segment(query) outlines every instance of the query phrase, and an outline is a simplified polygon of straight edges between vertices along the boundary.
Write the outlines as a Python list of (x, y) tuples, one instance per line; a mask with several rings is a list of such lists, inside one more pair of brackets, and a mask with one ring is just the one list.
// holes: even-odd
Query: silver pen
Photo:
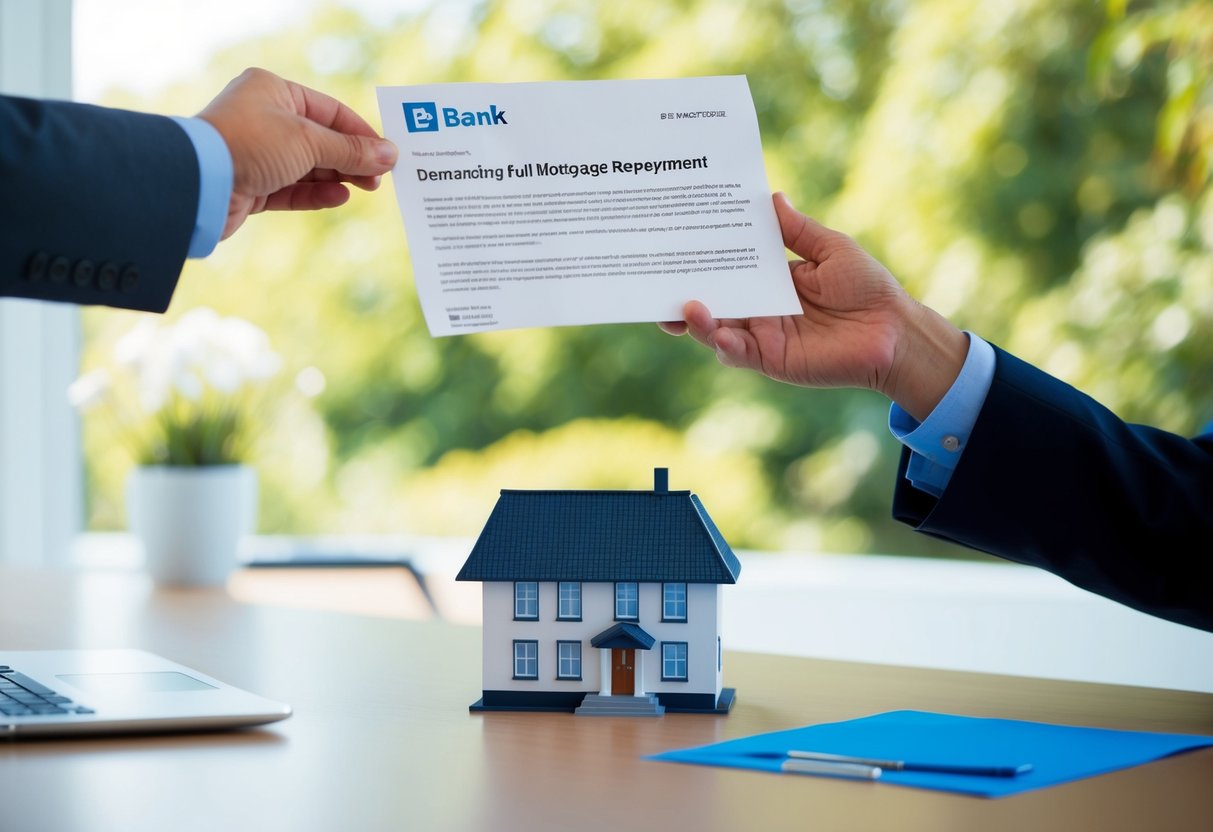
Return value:
[(840, 765), (855, 765), (890, 771), (919, 771), (993, 777), (1014, 777), (1032, 770), (1031, 763), (1002, 766), (934, 763), (929, 763), (899, 760), (888, 760), (810, 751), (790, 750), (782, 755), (792, 760)]
[(789, 758), (784, 760), (780, 767), (781, 772), (828, 776), (853, 779), (877, 780), (881, 775), (882, 771), (881, 767), (845, 762)]

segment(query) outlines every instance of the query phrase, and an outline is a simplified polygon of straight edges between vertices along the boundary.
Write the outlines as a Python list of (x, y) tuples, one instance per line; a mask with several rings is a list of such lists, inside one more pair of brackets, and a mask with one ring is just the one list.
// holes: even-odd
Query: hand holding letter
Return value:
[(232, 235), (250, 214), (268, 210), (312, 210), (340, 206), (350, 198), (345, 182), (368, 191), (378, 187), (379, 177), (393, 168), (397, 154), (394, 144), (380, 137), (361, 117), (335, 99), (260, 69), (248, 69), (233, 81), (198, 115), (213, 125), (224, 138), (233, 160), (233, 189), (223, 239)]
[(755, 108), (744, 76), (706, 78), (391, 86), (377, 88), (384, 131), (402, 150), (393, 177), (409, 241), (409, 257), (428, 328), (435, 337), (525, 327), (661, 321), (678, 316), (687, 297), (698, 297), (728, 316), (777, 315), (798, 310), (797, 296), (786, 278), (784, 250), (769, 196)]
[(716, 320), (702, 303), (693, 300), (684, 307), (685, 321), (660, 324), (665, 331), (677, 335), (688, 331), (695, 340), (711, 348), (725, 366), (749, 368), (781, 381), (808, 387), (861, 387), (883, 392), (917, 418), (924, 418), (948, 389), (966, 358), (967, 337), (936, 313), (912, 299), (886, 268), (846, 235), (824, 227), (795, 209), (782, 194), (775, 194), (775, 207), (785, 245), (803, 259), (790, 262), (791, 276), (803, 310), (801, 315)]

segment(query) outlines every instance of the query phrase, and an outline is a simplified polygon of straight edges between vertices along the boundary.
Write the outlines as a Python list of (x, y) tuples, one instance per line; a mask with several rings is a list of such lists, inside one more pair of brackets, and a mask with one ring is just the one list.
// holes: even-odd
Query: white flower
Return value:
[(175, 359), (172, 353), (164, 350), (144, 357), (135, 379), (141, 408), (148, 414), (155, 414), (162, 408), (169, 396), (175, 374)]
[(225, 353), (235, 364), (244, 378), (250, 381), (262, 380), (271, 377), (280, 369), (281, 362), (277, 354), (272, 351), (268, 337), (263, 331), (248, 322), (241, 319), (228, 317), (221, 322), (220, 333), (220, 342)]
[(144, 317), (137, 324), (117, 341), (114, 347), (114, 358), (119, 365), (125, 367), (133, 367), (154, 351), (153, 345), (159, 333), (160, 327), (156, 320), (149, 317)]
[(178, 373), (174, 379), (173, 386), (176, 391), (185, 398), (191, 401), (200, 401), (205, 391), (205, 385), (202, 379), (192, 370), (187, 369)]
[(111, 386), (109, 374), (105, 369), (97, 369), (83, 375), (77, 379), (68, 387), (67, 394), (69, 402), (75, 407), (81, 410), (88, 410), (104, 399)]
[(271, 349), (268, 336), (255, 325), (237, 317), (222, 317), (208, 307), (188, 311), (175, 325), (161, 326), (148, 319), (142, 321), (118, 342), (115, 348), (115, 359), (119, 364), (132, 368), (136, 376), (143, 408), (154, 413), (163, 406), (172, 390), (193, 401), (199, 400), (208, 388), (222, 395), (236, 395), (244, 385), (271, 377), (281, 369), (281, 358)]
[(201, 308), (189, 311), (171, 330), (168, 348), (174, 355), (178, 367), (205, 368), (209, 355), (217, 341), (217, 335), (220, 319), (213, 310)]
[(272, 350), (267, 335), (256, 326), (239, 318), (223, 317), (211, 309), (200, 308), (189, 311), (175, 323), (166, 325), (152, 318), (143, 318), (116, 342), (109, 373), (99, 370), (81, 376), (67, 392), (71, 401), (81, 409), (107, 398), (120, 428), (127, 433), (138, 460), (189, 465), (222, 464), (236, 460), (243, 447), (233, 410), (247, 403), (239, 399), (245, 387), (273, 376), (281, 367), (281, 360)]
[(206, 382), (218, 392), (225, 394), (233, 394), (238, 392), (244, 381), (240, 369), (237, 364), (225, 355), (213, 355), (205, 364), (204, 370)]

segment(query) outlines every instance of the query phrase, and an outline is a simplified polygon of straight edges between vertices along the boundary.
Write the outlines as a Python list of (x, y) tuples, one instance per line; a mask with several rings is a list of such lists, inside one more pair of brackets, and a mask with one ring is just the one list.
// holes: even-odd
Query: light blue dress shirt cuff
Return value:
[(907, 467), (906, 477), (914, 487), (937, 497), (942, 495), (965, 447), (991, 386), (995, 368), (995, 354), (991, 345), (972, 333), (966, 332), (969, 338), (969, 348), (965, 362), (955, 382), (924, 422), (920, 423), (895, 403), (890, 407), (889, 428), (895, 437), (912, 451)]
[(182, 127), (193, 144), (199, 163), (200, 181), (197, 216), (188, 251), (189, 258), (204, 258), (211, 253), (221, 238), (226, 223), (233, 182), (233, 164), (227, 145), (218, 131), (204, 119), (173, 117), (175, 121)]

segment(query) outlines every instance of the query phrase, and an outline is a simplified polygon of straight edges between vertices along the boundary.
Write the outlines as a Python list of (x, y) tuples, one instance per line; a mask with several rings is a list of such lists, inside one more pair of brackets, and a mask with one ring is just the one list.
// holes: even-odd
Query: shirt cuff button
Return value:
[(955, 435), (948, 435), (942, 438), (941, 443), (944, 449), (950, 452), (956, 452), (960, 446), (960, 441)]

